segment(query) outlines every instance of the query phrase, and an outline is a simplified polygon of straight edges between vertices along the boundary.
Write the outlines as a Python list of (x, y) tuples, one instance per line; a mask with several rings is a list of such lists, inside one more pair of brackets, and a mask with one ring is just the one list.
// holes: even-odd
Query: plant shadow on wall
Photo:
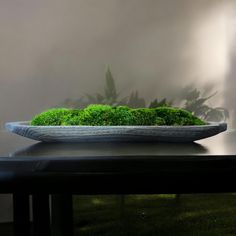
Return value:
[[(141, 108), (145, 107), (154, 108), (164, 106), (173, 106), (173, 104), (184, 104), (180, 107), (189, 111), (194, 115), (199, 117), (207, 121), (216, 121), (214, 122), (226, 121), (229, 117), (229, 113), (227, 109), (223, 107), (213, 107), (208, 104), (208, 101), (213, 97), (217, 95), (217, 92), (205, 95), (197, 89), (192, 86), (188, 86), (181, 90), (181, 96), (175, 99), (162, 98), (162, 99), (157, 98), (153, 99), (150, 103), (147, 103), (144, 98), (140, 97), (138, 90), (132, 91), (130, 95), (123, 97), (122, 98), (120, 94), (117, 90), (115, 81), (113, 76), (109, 67), (108, 68), (105, 77), (105, 85), (103, 93), (87, 94), (76, 99), (72, 99), (68, 98), (63, 102), (56, 107), (80, 108), (84, 108), (90, 104), (105, 104), (115, 106), (121, 105), (125, 105), (134, 108)], [(208, 91), (204, 91), (205, 93)]]

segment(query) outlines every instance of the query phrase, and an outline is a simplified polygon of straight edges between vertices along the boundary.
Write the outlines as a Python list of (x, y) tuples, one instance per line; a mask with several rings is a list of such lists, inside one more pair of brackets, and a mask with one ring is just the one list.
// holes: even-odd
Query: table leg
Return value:
[(50, 222), (49, 200), (49, 195), (47, 194), (34, 194), (32, 195), (33, 215), (33, 235), (36, 236), (49, 236), (51, 235)]
[(117, 196), (118, 198), (118, 203), (119, 213), (119, 217), (121, 221), (124, 220), (125, 214), (125, 195), (121, 194), (123, 195), (119, 195)]
[(30, 236), (30, 228), (29, 209), (29, 194), (15, 193), (13, 195), (13, 209), (14, 229), (14, 235), (17, 236)]
[(175, 199), (178, 204), (180, 202), (180, 198), (181, 194), (175, 194)]
[(51, 206), (52, 226), (52, 234), (56, 236), (73, 236), (73, 208), (72, 195), (70, 194), (56, 194), (51, 196)]

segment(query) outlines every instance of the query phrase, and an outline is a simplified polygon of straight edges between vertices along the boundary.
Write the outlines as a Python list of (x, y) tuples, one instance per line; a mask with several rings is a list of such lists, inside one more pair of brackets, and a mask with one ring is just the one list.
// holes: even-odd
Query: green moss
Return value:
[(166, 125), (166, 123), (165, 119), (164, 119), (160, 117), (156, 117), (155, 121), (155, 125), (162, 126), (162, 125)]
[(165, 120), (166, 125), (182, 125), (180, 126), (189, 125), (203, 125), (207, 123), (196, 117), (189, 112), (183, 109), (171, 107), (159, 107), (155, 109), (156, 113), (156, 116), (161, 118)]
[(111, 116), (112, 124), (113, 125), (133, 125), (134, 123), (134, 117), (132, 113), (132, 109), (126, 106), (119, 106), (117, 107), (113, 107)]
[(177, 108), (169, 107), (148, 108), (144, 108), (132, 109), (126, 106), (120, 106), (114, 107), (107, 105), (101, 105), (93, 104), (82, 110), (75, 110), (62, 108), (58, 109), (51, 109), (40, 114), (34, 117), (31, 123), (33, 125), (86, 125), (95, 126), (128, 125), (193, 125), (202, 125), (206, 124), (204, 121), (196, 117), (189, 112), (185, 110)]
[(54, 125), (52, 126), (62, 125), (64, 121), (64, 117), (68, 115), (71, 111), (70, 109), (62, 108), (57, 109), (55, 108), (56, 109), (51, 109), (41, 113), (40, 114), (35, 116), (32, 120), (31, 125), (41, 126), (39, 125), (45, 126)]
[(155, 111), (154, 109), (144, 108), (140, 108), (136, 109), (132, 109), (132, 111), (131, 111), (134, 117), (134, 125), (155, 125), (157, 117), (156, 116)]
[(105, 125), (111, 125), (111, 123), (110, 119), (112, 107), (108, 105), (100, 105), (92, 104), (94, 105), (90, 105), (81, 112), (80, 117), (80, 125), (89, 125), (93, 126), (100, 125), (100, 126)]
[(105, 105), (95, 105), (95, 104), (89, 106), (82, 111), (80, 115), (80, 125), (90, 125), (94, 126), (105, 125), (131, 125), (133, 122), (133, 117), (131, 111), (131, 109), (125, 106), (111, 107), (113, 106)]
[(63, 120), (61, 125), (69, 126), (70, 125), (80, 125), (80, 118), (81, 110), (79, 109), (72, 109), (74, 110), (70, 110), (70, 112), (68, 114), (64, 115)]

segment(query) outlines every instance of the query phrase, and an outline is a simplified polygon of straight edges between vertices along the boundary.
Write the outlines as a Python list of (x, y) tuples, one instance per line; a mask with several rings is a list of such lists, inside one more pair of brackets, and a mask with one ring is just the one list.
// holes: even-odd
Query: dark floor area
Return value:
[(75, 235), (86, 236), (98, 235), (111, 236), (116, 236), (120, 235), (129, 236), (133, 235), (138, 236), (152, 235), (177, 236), (179, 235), (184, 236), (213, 236), (236, 235), (236, 194), (197, 194), (193, 195), (180, 195), (180, 197), (173, 195), (150, 195), (110, 196), (85, 197), (80, 196), (74, 197), (75, 229)]
[[(225, 236), (236, 235), (236, 194), (205, 194), (183, 195), (178, 196), (174, 195), (136, 195), (114, 196), (74, 196), (74, 226), (75, 236), (138, 236), (154, 235), (173, 236)], [(12, 223), (0, 223), (0, 236), (13, 236), (13, 230)]]

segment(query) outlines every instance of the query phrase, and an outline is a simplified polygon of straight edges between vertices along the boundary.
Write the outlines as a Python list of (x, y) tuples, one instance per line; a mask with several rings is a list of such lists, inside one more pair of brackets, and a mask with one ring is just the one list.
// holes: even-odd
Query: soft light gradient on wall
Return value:
[(235, 30), (236, 4), (231, 0), (126, 0), (40, 0), (1, 0), (0, 5), (0, 92), (1, 122), (17, 120), (28, 120), (35, 114), (62, 101), (67, 97), (75, 98), (86, 93), (96, 92), (103, 89), (106, 64), (110, 65), (121, 94), (126, 94), (136, 89), (148, 100), (157, 97), (174, 97), (180, 88), (195, 82), (201, 88), (210, 83), (214, 83), (214, 90), (219, 91), (215, 102), (220, 105), (224, 103), (232, 110), (236, 109), (234, 98), (235, 72), (234, 66), (236, 62), (235, 47)]

